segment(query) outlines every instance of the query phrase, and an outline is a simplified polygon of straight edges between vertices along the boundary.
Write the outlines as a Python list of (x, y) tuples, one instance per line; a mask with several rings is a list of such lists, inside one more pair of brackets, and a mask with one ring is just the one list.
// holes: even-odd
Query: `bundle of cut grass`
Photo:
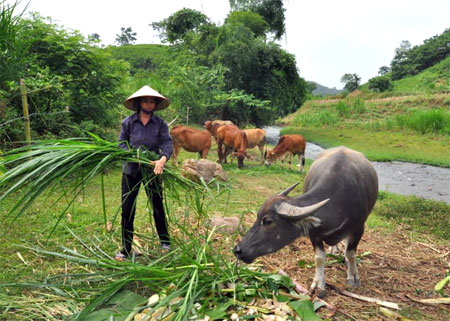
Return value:
[[(60, 218), (63, 216), (89, 180), (101, 173), (102, 183), (102, 197), (104, 202), (103, 177), (103, 172), (110, 165), (119, 162), (133, 162), (141, 164), (146, 173), (143, 180), (144, 185), (148, 185), (155, 176), (150, 162), (157, 159), (157, 155), (150, 151), (129, 148), (128, 150), (121, 149), (116, 143), (111, 143), (91, 134), (89, 138), (76, 139), (44, 140), (35, 142), (31, 145), (15, 149), (5, 153), (0, 160), (0, 166), (7, 169), (4, 174), (0, 176), (0, 202), (14, 195), (19, 198), (7, 213), (7, 217), (15, 215), (14, 219), (23, 214), (36, 199), (46, 191), (58, 192), (59, 196), (55, 203), (64, 198), (68, 200), (66, 209), (62, 211)], [(185, 178), (179, 174), (178, 170), (167, 164), (161, 178), (168, 190), (174, 193), (178, 192), (178, 187), (199, 190), (201, 186)]]
[[(185, 229), (184, 232), (190, 236), (190, 241), (177, 243), (176, 249), (157, 259), (144, 259), (152, 253), (146, 253), (136, 262), (131, 261), (117, 262), (98, 248), (95, 243), (89, 244), (82, 241), (72, 232), (73, 236), (83, 244), (83, 248), (73, 249), (62, 247), (62, 252), (49, 251), (32, 246), (28, 248), (40, 257), (52, 256), (66, 260), (71, 272), (48, 276), (43, 283), (3, 284), (0, 288), (17, 286), (35, 289), (26, 304), (18, 297), (0, 298), (0, 308), (9, 308), (5, 316), (20, 318), (26, 313), (37, 316), (47, 314), (45, 320), (58, 320), (65, 319), (85, 321), (90, 320), (106, 321), (111, 320), (207, 320), (239, 319), (274, 320), (285, 320), (298, 319), (299, 315), (304, 320), (321, 320), (313, 312), (322, 305), (313, 306), (308, 297), (296, 294), (293, 283), (289, 277), (281, 275), (261, 272), (256, 266), (236, 266), (223, 255), (223, 251), (212, 244), (214, 230), (209, 233), (197, 235)], [(48, 299), (51, 294), (53, 300), (44, 306), (40, 302)], [(40, 316), (31, 320), (41, 320)]]

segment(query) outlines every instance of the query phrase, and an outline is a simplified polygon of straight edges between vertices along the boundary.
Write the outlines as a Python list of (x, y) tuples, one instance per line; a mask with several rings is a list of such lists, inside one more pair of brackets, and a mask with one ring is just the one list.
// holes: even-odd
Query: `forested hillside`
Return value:
[(146, 83), (170, 98), (172, 104), (163, 114), (169, 119), (178, 116), (180, 120), (201, 123), (210, 118), (229, 119), (242, 126), (248, 125), (263, 126), (299, 108), (306, 98), (306, 82), (298, 75), (296, 59), (274, 42), (284, 34), (284, 11), (282, 1), (263, 1), (246, 4), (237, 1), (222, 25), (217, 25), (202, 13), (191, 9), (183, 9), (152, 25), (159, 32), (164, 45), (138, 45), (126, 44), (102, 48), (95, 38), (85, 39), (79, 32), (68, 30), (37, 14), (24, 16), (16, 11), (16, 5), (1, 7), (0, 76), (0, 143), (5, 149), (10, 143), (24, 140), (22, 103), (20, 80), (24, 80), (27, 94), (33, 139), (48, 137), (73, 137), (82, 135), (85, 129), (108, 139), (116, 139), (116, 131), (121, 120), (127, 113), (120, 104), (131, 93)]
[(434, 36), (425, 40), (423, 44), (412, 47), (409, 41), (403, 41), (397, 49), (389, 67), (385, 66), (381, 66), (379, 70), (379, 75), (370, 79), (368, 83), (360, 87), (361, 90), (375, 92), (400, 92), (404, 93), (425, 92), (448, 92), (450, 89), (450, 68), (448, 59), (450, 56), (450, 29), (446, 29), (442, 34)]

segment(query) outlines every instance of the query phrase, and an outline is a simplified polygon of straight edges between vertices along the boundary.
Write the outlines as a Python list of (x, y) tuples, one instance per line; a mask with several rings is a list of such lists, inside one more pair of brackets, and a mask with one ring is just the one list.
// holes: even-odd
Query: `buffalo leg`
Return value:
[(326, 258), (326, 254), (322, 244), (314, 245), (315, 255), (314, 259), (315, 261), (315, 275), (312, 283), (310, 289), (311, 294), (316, 288), (318, 291), (318, 296), (323, 298), (326, 294), (325, 288), (326, 282), (325, 284), (324, 267)]
[(360, 227), (360, 229), (356, 231), (348, 237), (346, 250), (345, 257), (345, 261), (347, 269), (347, 274), (346, 285), (355, 288), (359, 288), (361, 284), (356, 262), (356, 249), (359, 242), (363, 234), (364, 229)]

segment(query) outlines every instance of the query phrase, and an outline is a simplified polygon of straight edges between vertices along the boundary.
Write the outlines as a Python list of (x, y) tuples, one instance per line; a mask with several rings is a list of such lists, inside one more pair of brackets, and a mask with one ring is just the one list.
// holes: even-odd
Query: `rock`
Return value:
[(211, 228), (216, 227), (217, 227), (217, 229), (222, 231), (228, 234), (233, 233), (239, 228), (240, 232), (243, 232), (243, 227), (240, 223), (240, 219), (237, 217), (224, 217), (216, 216), (211, 219), (210, 224)]
[(220, 164), (204, 159), (197, 160), (195, 159), (187, 159), (183, 161), (182, 168), (182, 175), (189, 179), (199, 183), (201, 182), (200, 178), (202, 178), (207, 184), (214, 178), (223, 181), (228, 180), (227, 175)]

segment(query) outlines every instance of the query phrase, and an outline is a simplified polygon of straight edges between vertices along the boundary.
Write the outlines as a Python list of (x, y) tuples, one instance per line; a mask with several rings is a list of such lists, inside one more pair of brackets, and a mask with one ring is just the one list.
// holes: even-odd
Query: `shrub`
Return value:
[(392, 90), (393, 86), (393, 85), (389, 77), (385, 76), (378, 76), (370, 79), (369, 78), (369, 82), (368, 86), (369, 90), (376, 92), (384, 92), (390, 90)]
[(364, 113), (366, 110), (365, 104), (364, 100), (362, 100), (358, 98), (357, 97), (353, 103), (352, 108), (355, 113), (360, 114)]
[(337, 105), (336, 104), (336, 109), (340, 117), (348, 117), (350, 113), (350, 109), (348, 105), (343, 101), (339, 101)]

